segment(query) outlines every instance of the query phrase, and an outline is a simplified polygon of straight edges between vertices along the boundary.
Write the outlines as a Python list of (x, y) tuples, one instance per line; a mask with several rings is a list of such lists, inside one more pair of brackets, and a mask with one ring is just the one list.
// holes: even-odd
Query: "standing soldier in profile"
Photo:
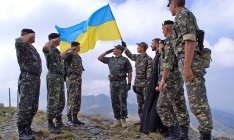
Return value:
[[(127, 106), (127, 100), (128, 92), (131, 88), (132, 72), (132, 68), (131, 64), (127, 58), (122, 56), (123, 50), (124, 52), (124, 47), (120, 45), (116, 45), (114, 49), (109, 50), (102, 54), (97, 59), (105, 64), (109, 64), (108, 65), (110, 73), (109, 77), (110, 85), (111, 98), (112, 102), (112, 106), (114, 114), (114, 116), (117, 121), (110, 127), (115, 127), (119, 126), (126, 127), (126, 119), (128, 115)], [(112, 53), (112, 51), (115, 56), (116, 57), (105, 57), (106, 54)], [(126, 80), (126, 76), (127, 78), (129, 80)]]
[(40, 77), (42, 70), (41, 59), (39, 54), (33, 45), (32, 45), (35, 41), (35, 32), (31, 29), (22, 29), (21, 33), (21, 37), (17, 38), (15, 44), (17, 58), (21, 73), (20, 74), (18, 82), (18, 90), (20, 98), (19, 105), (17, 112), (17, 124), (19, 135), (19, 139), (22, 140), (32, 140), (36, 138), (32, 135), (31, 125), (34, 116), (37, 112), (38, 108), (40, 89)]
[[(124, 41), (121, 45), (125, 47), (125, 53), (129, 59), (130, 58), (133, 61), (135, 61), (136, 75), (134, 83), (133, 89), (137, 96), (138, 110), (138, 114), (141, 120), (141, 117), (143, 110), (144, 101), (146, 97), (146, 91), (147, 85), (149, 81), (151, 75), (152, 67), (152, 59), (146, 52), (148, 46), (145, 42), (137, 43), (138, 47), (137, 48), (137, 52), (140, 54), (132, 54), (128, 49), (125, 42)], [(141, 123), (135, 123), (138, 125)]]
[[(43, 52), (45, 56), (47, 64), (48, 71), (46, 81), (47, 79), (47, 112), (48, 126), (48, 130), (54, 133), (59, 133), (60, 131), (60, 127), (63, 125), (62, 120), (62, 112), (64, 108), (65, 104), (64, 82), (64, 69), (62, 60), (60, 56), (60, 52), (57, 48), (60, 44), (59, 34), (55, 33), (52, 33), (48, 35), (49, 41), (45, 44), (43, 48)], [(54, 126), (53, 121), (54, 117), (56, 119), (56, 123)]]
[[(168, 127), (171, 139), (175, 140), (180, 139), (184, 140), (188, 140), (188, 132), (189, 124), (190, 120), (185, 101), (183, 85), (183, 80), (178, 68), (178, 61), (174, 52), (172, 44), (171, 33), (172, 27), (174, 23), (173, 21), (167, 20), (163, 22), (162, 27), (163, 33), (166, 38), (163, 44), (161, 45), (164, 45), (163, 50), (163, 55), (162, 76), (158, 89), (160, 92), (159, 101), (157, 105), (157, 110), (160, 117), (164, 125)], [(177, 121), (180, 127), (179, 129), (177, 126)], [(171, 107), (173, 107), (173, 111), (172, 109)]]
[(168, 6), (172, 15), (175, 16), (175, 22), (172, 33), (173, 44), (175, 53), (179, 59), (179, 63), (180, 71), (184, 79), (187, 91), (191, 112), (195, 115), (199, 123), (198, 129), (200, 132), (200, 139), (207, 140), (211, 139), (211, 132), (213, 128), (213, 124), (211, 112), (207, 97), (205, 82), (204, 76), (206, 72), (200, 53), (199, 47), (196, 38), (199, 36), (196, 36), (199, 29), (197, 24), (196, 19), (192, 12), (185, 8), (185, 0), (169, 0)]
[[(67, 109), (68, 125), (72, 126), (75, 125), (84, 125), (84, 123), (78, 120), (77, 117), (78, 114), (80, 110), (81, 104), (81, 95), (82, 77), (82, 73), (84, 70), (82, 63), (82, 60), (79, 54), (78, 53), (80, 50), (80, 43), (78, 42), (72, 42), (71, 44), (71, 48), (68, 49), (62, 53), (61, 54), (62, 59), (64, 59), (64, 64), (66, 72), (66, 78), (65, 76), (66, 81), (67, 91)], [(71, 49), (71, 52), (67, 52), (70, 51)]]

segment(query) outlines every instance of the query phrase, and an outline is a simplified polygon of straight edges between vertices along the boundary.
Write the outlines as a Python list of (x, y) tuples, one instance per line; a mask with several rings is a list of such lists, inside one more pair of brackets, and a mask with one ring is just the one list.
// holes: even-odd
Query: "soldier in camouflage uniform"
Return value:
[(213, 128), (213, 125), (211, 112), (207, 97), (205, 82), (204, 76), (206, 72), (203, 63), (202, 59), (200, 55), (200, 51), (196, 41), (196, 35), (198, 28), (197, 24), (196, 19), (192, 12), (185, 8), (185, 0), (169, 0), (168, 6), (170, 10), (172, 15), (175, 16), (175, 23), (173, 28), (172, 35), (174, 50), (176, 55), (179, 60), (179, 65), (180, 71), (185, 81), (190, 107), (191, 110), (198, 120), (200, 124), (198, 128), (200, 132), (200, 139), (211, 139), (211, 132)]
[[(46, 81), (47, 79), (47, 111), (48, 127), (49, 131), (53, 132), (54, 133), (58, 133), (60, 132), (60, 128), (62, 125), (62, 112), (64, 108), (65, 104), (64, 82), (64, 69), (62, 60), (60, 56), (60, 51), (56, 48), (60, 43), (59, 34), (55, 33), (51, 33), (49, 36), (49, 41), (45, 44), (43, 48), (43, 52), (45, 56), (47, 64), (48, 71)], [(56, 119), (56, 123), (54, 126), (53, 121), (54, 117)]]
[[(140, 54), (132, 54), (128, 49), (126, 46), (125, 42), (124, 41), (122, 45), (125, 47), (125, 53), (129, 59), (130, 58), (133, 61), (135, 61), (136, 75), (134, 83), (134, 90), (136, 91), (138, 106), (138, 114), (140, 119), (143, 111), (144, 100), (146, 99), (146, 88), (150, 78), (152, 69), (152, 59), (146, 52), (148, 46), (145, 42), (137, 43), (138, 47), (137, 48), (137, 52)], [(138, 124), (140, 123), (135, 123)]]
[[(81, 104), (81, 97), (82, 73), (84, 70), (82, 63), (82, 60), (79, 54), (78, 53), (80, 50), (80, 43), (78, 42), (72, 42), (71, 44), (71, 48), (68, 49), (62, 53), (61, 52), (61, 56), (64, 60), (64, 64), (66, 72), (66, 76), (67, 96), (67, 111), (68, 121), (68, 125), (72, 126), (73, 125), (83, 125), (85, 124), (77, 119), (77, 114), (79, 113)], [(73, 51), (69, 52), (67, 52), (71, 50)]]
[(20, 97), (19, 105), (17, 112), (17, 124), (19, 135), (19, 139), (26, 140), (26, 139), (31, 140), (36, 138), (32, 135), (31, 125), (34, 116), (37, 112), (38, 108), (39, 97), (40, 91), (40, 77), (42, 69), (41, 60), (41, 59), (37, 51), (32, 44), (35, 42), (35, 32), (31, 29), (23, 29), (21, 32), (21, 37), (16, 39), (15, 45), (17, 58), (21, 73), (20, 74), (18, 82), (18, 90)]
[[(159, 85), (159, 89), (160, 93), (159, 101), (157, 105), (157, 110), (160, 117), (164, 125), (168, 127), (171, 139), (180, 139), (187, 140), (188, 138), (188, 130), (190, 119), (189, 121), (189, 116), (185, 102), (184, 92), (183, 85), (183, 80), (178, 68), (178, 62), (173, 50), (171, 35), (172, 25), (173, 27), (174, 22), (169, 20), (165, 21), (164, 21), (162, 29), (163, 33), (166, 38), (164, 42), (163, 61), (162, 69), (163, 71), (161, 81)], [(180, 127), (181, 133), (179, 133), (179, 129), (177, 127), (177, 121)], [(171, 111), (171, 107), (173, 107), (173, 111)], [(173, 118), (176, 117), (176, 119)]]
[[(127, 95), (128, 89), (129, 91), (131, 87), (132, 73), (132, 67), (128, 59), (127, 58), (122, 56), (123, 50), (124, 52), (124, 47), (120, 45), (116, 45), (114, 49), (109, 50), (102, 54), (97, 59), (105, 64), (108, 64), (109, 69), (110, 73), (109, 77), (110, 83), (110, 90), (111, 94), (112, 106), (114, 114), (114, 116), (117, 121), (110, 127), (115, 127), (119, 126), (126, 127), (126, 119), (128, 114), (127, 107)], [(104, 56), (112, 52), (116, 56), (114, 57), (106, 57)], [(126, 76), (127, 78), (129, 80), (126, 80)]]

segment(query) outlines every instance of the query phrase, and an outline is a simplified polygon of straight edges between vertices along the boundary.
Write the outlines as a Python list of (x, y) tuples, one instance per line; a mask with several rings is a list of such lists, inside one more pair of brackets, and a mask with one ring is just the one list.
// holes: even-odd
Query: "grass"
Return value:
[[(11, 119), (12, 118), (14, 113), (16, 112), (16, 108), (14, 107), (0, 107), (0, 123)], [(6, 113), (11, 113), (11, 116), (9, 116), (5, 117), (4, 114)]]
[(0, 135), (0, 139), (3, 139), (2, 135)]
[(58, 135), (53, 139), (72, 139), (75, 135), (73, 133), (69, 132), (65, 132), (65, 133)]
[(103, 125), (96, 124), (95, 127), (98, 128), (105, 130), (106, 130), (107, 126)]
[(47, 121), (46, 117), (46, 113), (42, 111), (40, 111), (38, 110), (36, 115), (34, 116), (33, 120), (38, 122), (45, 123)]

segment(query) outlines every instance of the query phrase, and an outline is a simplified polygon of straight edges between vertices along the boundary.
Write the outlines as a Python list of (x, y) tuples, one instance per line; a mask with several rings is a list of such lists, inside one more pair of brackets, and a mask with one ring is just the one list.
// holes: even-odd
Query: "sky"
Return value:
[[(152, 39), (158, 37), (163, 39), (161, 24), (165, 20), (174, 20), (169, 10), (166, 6), (169, 0), (78, 0), (71, 0), (67, 1), (61, 0), (10, 0), (3, 3), (0, 10), (0, 98), (0, 102), (8, 106), (8, 90), (11, 89), (12, 106), (16, 106), (17, 84), (20, 71), (16, 58), (15, 43), (15, 39), (19, 37), (21, 29), (26, 28), (32, 28), (36, 33), (36, 41), (34, 45), (42, 58), (43, 68), (41, 79), (41, 88), (39, 109), (46, 109), (46, 95), (47, 97), (45, 77), (47, 72), (45, 58), (42, 52), (42, 47), (48, 40), (48, 33), (57, 32), (54, 26), (67, 27), (77, 24), (88, 19), (93, 12), (105, 5), (109, 3), (116, 20), (123, 39), (127, 43), (129, 50), (136, 54), (136, 43), (143, 41), (150, 45)], [(205, 47), (212, 49), (212, 63), (205, 76), (206, 80), (207, 94), (209, 102), (212, 108), (221, 109), (230, 113), (234, 114), (234, 84), (233, 80), (234, 76), (234, 23), (234, 14), (233, 10), (234, 4), (233, 0), (206, 0), (186, 0), (186, 7), (192, 11), (197, 19), (199, 27), (205, 31)], [(107, 76), (109, 73), (108, 67), (96, 59), (102, 53), (120, 43), (120, 41), (98, 41), (96, 45), (95, 49), (81, 55), (84, 67), (82, 91), (82, 95), (92, 95), (105, 94), (109, 96), (109, 82)], [(136, 102), (135, 94), (130, 90), (128, 102)], [(148, 48), (147, 53), (154, 58), (154, 53)], [(135, 62), (131, 62), (133, 66)], [(135, 68), (134, 73), (135, 76)]]

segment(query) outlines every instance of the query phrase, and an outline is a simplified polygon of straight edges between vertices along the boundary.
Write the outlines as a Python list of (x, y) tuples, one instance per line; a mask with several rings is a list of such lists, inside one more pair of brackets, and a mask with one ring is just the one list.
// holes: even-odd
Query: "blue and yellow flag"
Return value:
[(72, 47), (70, 43), (74, 41), (78, 41), (81, 45), (80, 52), (78, 53), (84, 53), (91, 49), (94, 49), (97, 40), (109, 41), (112, 40), (117, 40), (121, 39), (121, 35), (120, 33), (114, 17), (110, 8), (109, 4), (99, 9), (99, 10), (93, 13), (89, 19), (78, 24), (70, 27), (65, 28), (61, 28), (56, 25), (55, 27), (59, 33), (61, 42), (60, 45), (60, 51), (62, 52), (66, 50), (67, 48)]

